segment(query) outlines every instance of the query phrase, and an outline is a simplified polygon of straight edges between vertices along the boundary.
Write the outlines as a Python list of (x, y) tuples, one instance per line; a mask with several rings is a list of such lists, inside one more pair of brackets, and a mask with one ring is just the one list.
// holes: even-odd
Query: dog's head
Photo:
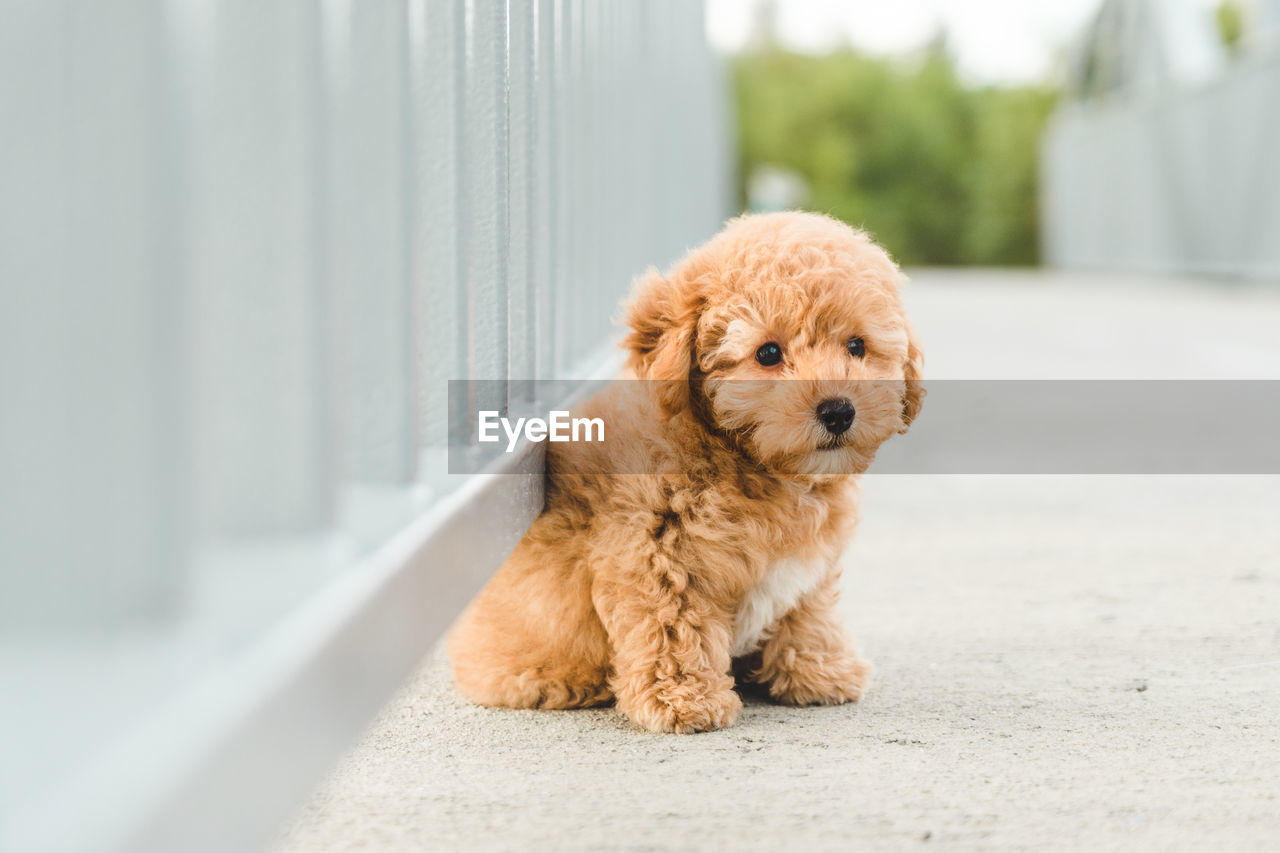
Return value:
[(668, 418), (684, 412), (732, 437), (738, 446), (758, 462), (782, 474), (819, 475), (864, 471), (883, 440), (906, 430), (920, 410), (924, 393), (920, 383), (922, 356), (904, 314), (898, 288), (904, 278), (888, 255), (864, 234), (826, 216), (789, 212), (739, 217), (707, 244), (693, 251), (665, 276), (652, 271), (642, 279), (628, 311), (630, 368), (638, 378), (659, 381), (660, 404)]

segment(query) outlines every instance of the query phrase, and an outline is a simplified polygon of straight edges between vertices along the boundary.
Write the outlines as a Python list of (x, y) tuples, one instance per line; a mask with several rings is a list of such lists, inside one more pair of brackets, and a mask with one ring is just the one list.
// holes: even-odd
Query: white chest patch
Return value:
[(750, 590), (739, 607), (735, 621), (732, 655), (736, 657), (755, 652), (764, 640), (765, 632), (779, 619), (795, 607), (801, 598), (814, 589), (825, 576), (826, 566), (824, 561), (785, 558), (775, 562), (756, 586)]

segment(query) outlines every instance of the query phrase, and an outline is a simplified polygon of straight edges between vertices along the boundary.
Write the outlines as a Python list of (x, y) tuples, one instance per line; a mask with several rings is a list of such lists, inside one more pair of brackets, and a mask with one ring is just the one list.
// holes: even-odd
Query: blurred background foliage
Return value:
[[(829, 214), (870, 231), (903, 265), (1033, 265), (1039, 263), (1038, 148), (1042, 129), (1057, 97), (1050, 86), (976, 87), (961, 82), (941, 41), (913, 58), (878, 58), (846, 49), (823, 55), (794, 53), (772, 45), (745, 51), (732, 59), (739, 141), (740, 200), (746, 207), (799, 206)], [(761, 174), (793, 175), (794, 199), (759, 192)]]
[(1241, 50), (1246, 27), (1246, 17), (1244, 7), (1235, 0), (1224, 0), (1215, 7), (1214, 14), (1219, 37), (1230, 55), (1238, 56)]

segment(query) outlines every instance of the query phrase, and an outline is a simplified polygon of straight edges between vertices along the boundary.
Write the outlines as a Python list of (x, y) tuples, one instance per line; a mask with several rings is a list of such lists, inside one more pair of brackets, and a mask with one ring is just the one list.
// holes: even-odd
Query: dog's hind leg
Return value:
[(613, 697), (608, 685), (609, 648), (607, 635), (592, 606), (586, 578), (572, 566), (556, 565), (550, 552), (526, 540), (517, 549), (455, 625), (448, 642), (457, 691), (475, 703), (495, 707), (565, 709), (601, 705)]
[(473, 668), (456, 671), (456, 687), (465, 697), (480, 705), (522, 709), (566, 709), (590, 707), (606, 703), (612, 699), (604, 671), (558, 671), (544, 667), (534, 667), (520, 671), (503, 671), (491, 669), (482, 673)]

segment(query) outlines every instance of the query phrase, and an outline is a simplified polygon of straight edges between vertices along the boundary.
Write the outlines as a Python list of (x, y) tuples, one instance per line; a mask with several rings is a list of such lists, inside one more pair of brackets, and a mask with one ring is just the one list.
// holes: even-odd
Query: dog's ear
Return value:
[(923, 354), (919, 347), (914, 330), (908, 325), (907, 329), (908, 339), (908, 351), (904, 368), (905, 388), (903, 400), (902, 423), (899, 433), (905, 433), (921, 410), (926, 392), (922, 382), (923, 362)]
[(665, 414), (670, 417), (686, 407), (689, 401), (689, 377), (693, 358), (700, 301), (695, 285), (682, 276), (674, 275), (665, 278), (652, 268), (637, 281), (634, 296), (627, 306), (626, 323), (631, 330), (622, 343), (629, 352), (627, 366), (638, 379), (659, 381), (659, 398)]

